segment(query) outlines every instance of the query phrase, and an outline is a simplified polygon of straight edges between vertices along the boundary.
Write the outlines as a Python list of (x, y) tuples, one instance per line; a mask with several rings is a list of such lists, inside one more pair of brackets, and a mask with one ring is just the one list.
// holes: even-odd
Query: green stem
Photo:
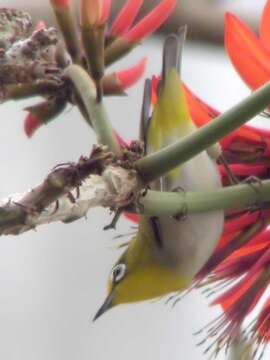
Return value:
[(120, 59), (125, 56), (130, 52), (139, 44), (137, 43), (132, 43), (128, 42), (123, 38), (119, 38), (115, 40), (105, 49), (105, 63), (106, 67), (109, 66)]
[(84, 48), (87, 61), (90, 66), (91, 74), (92, 78), (97, 82), (103, 78), (104, 74), (104, 52), (105, 30), (105, 26), (100, 26), (98, 27), (81, 27), (81, 33), (82, 43)]
[(121, 155), (121, 149), (114, 135), (112, 127), (109, 121), (102, 101), (98, 102), (96, 98), (96, 88), (95, 84), (86, 71), (81, 67), (77, 65), (71, 65), (66, 69), (66, 74), (70, 79), (74, 85), (78, 94), (82, 100), (88, 115), (89, 119), (89, 123), (94, 129), (96, 133), (98, 138), (98, 142), (109, 147), (109, 149), (117, 155)]
[(80, 41), (77, 29), (76, 22), (71, 11), (70, 7), (57, 6), (53, 6), (53, 8), (59, 27), (61, 30), (67, 49), (73, 61), (78, 64), (82, 64), (82, 53), (80, 45)]
[(145, 182), (149, 182), (163, 175), (177, 166), (189, 160), (221, 139), (251, 119), (266, 108), (270, 102), (270, 81), (234, 107), (216, 118), (190, 135), (179, 141), (141, 159), (136, 162), (136, 167), (141, 177)]
[(249, 207), (259, 205), (257, 206), (267, 205), (267, 202), (270, 202), (270, 180), (265, 180), (260, 183), (244, 184), (227, 187), (215, 191), (197, 192), (168, 192), (148, 191), (146, 196), (140, 199), (140, 203), (143, 213), (159, 216), (165, 215), (167, 216), (176, 215), (186, 209), (189, 213), (194, 213), (224, 209), (244, 209)]

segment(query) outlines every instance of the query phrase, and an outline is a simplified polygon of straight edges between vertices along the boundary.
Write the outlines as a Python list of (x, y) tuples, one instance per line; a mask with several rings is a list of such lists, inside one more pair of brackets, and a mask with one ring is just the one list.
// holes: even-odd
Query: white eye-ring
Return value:
[(112, 270), (111, 276), (112, 278), (112, 282), (115, 283), (119, 282), (125, 276), (126, 270), (126, 265), (122, 263), (121, 264), (117, 264)]

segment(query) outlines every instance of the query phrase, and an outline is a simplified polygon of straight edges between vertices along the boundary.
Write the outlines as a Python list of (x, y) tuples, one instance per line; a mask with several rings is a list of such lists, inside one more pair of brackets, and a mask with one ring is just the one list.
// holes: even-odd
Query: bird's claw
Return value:
[(115, 230), (116, 228), (117, 223), (120, 218), (123, 211), (122, 209), (117, 209), (110, 224), (107, 225), (102, 229), (106, 231), (107, 230), (111, 230), (111, 229)]
[[(187, 219), (188, 213), (188, 209), (186, 204), (185, 204), (180, 212), (171, 217), (177, 221), (183, 221)], [(172, 189), (172, 192), (181, 192), (185, 195), (186, 192), (185, 189), (180, 186), (176, 187), (177, 188)]]

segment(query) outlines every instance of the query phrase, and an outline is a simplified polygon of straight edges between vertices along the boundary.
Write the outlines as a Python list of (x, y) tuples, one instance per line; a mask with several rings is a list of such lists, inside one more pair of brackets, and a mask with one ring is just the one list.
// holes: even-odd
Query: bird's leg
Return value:
[[(183, 221), (187, 218), (188, 212), (187, 206), (185, 205), (184, 205), (182, 210), (178, 213), (171, 217), (177, 221)], [(182, 192), (185, 196), (185, 189), (181, 188), (183, 187), (178, 186), (171, 191), (174, 192)]]
[(107, 230), (114, 229), (114, 230), (116, 229), (116, 225), (121, 216), (121, 215), (123, 211), (123, 209), (122, 208), (118, 208), (115, 213), (111, 222), (111, 223), (104, 227), (103, 230)]
[[(262, 183), (261, 179), (253, 175), (250, 176), (241, 182), (233, 173), (230, 169), (230, 168), (226, 159), (222, 153), (218, 158), (218, 162), (223, 165), (226, 172), (231, 185), (238, 185), (242, 183), (244, 183), (249, 184), (252, 189), (259, 195), (259, 189), (262, 185)], [(262, 199), (258, 199), (257, 203), (249, 205), (250, 210), (252, 210), (263, 207), (263, 203)]]
[[(250, 176), (244, 180), (244, 183), (250, 184), (254, 189), (257, 193), (258, 191), (258, 187), (259, 189), (262, 185), (262, 180), (259, 178), (253, 175)], [(257, 184), (257, 188), (256, 186)]]
[[(250, 176), (244, 180), (244, 183), (248, 184), (254, 191), (258, 196), (260, 193), (259, 189), (261, 188), (262, 184), (262, 183), (261, 179), (255, 176), (252, 175)], [(263, 208), (263, 201), (262, 199), (258, 199), (255, 203), (250, 205), (251, 210), (252, 209)]]
[(227, 161), (223, 154), (221, 154), (218, 159), (218, 162), (223, 165), (225, 170), (230, 183), (230, 185), (236, 185), (240, 183), (239, 179), (235, 176), (231, 170)]
[[(140, 198), (138, 197), (135, 202), (136, 206), (139, 211), (139, 213), (144, 211), (144, 205), (140, 202)], [(145, 197), (146, 196), (148, 191), (150, 188), (148, 185), (147, 187), (143, 189), (141, 193), (141, 197)]]
[[(218, 159), (219, 163), (221, 163), (226, 171), (228, 178), (230, 182), (230, 185), (237, 185), (243, 183), (249, 184), (253, 190), (257, 193), (259, 193), (258, 189), (262, 186), (262, 182), (261, 179), (253, 175), (249, 176), (249, 177), (242, 181), (238, 181), (240, 180), (235, 176), (231, 170), (225, 157), (221, 154), (219, 158)], [(260, 207), (262, 206), (261, 202), (260, 200), (258, 204), (255, 204), (255, 208)], [(250, 207), (253, 208), (254, 208), (254, 204)]]

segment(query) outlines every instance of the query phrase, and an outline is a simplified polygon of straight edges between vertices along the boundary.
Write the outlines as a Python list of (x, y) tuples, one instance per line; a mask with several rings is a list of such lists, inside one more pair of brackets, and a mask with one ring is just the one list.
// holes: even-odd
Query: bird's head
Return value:
[(97, 313), (94, 319), (95, 320), (108, 310), (116, 305), (130, 303), (138, 302), (160, 297), (180, 290), (187, 286), (187, 282), (174, 267), (162, 264), (154, 254), (151, 241), (147, 241), (137, 235), (130, 243), (126, 250), (112, 269), (110, 275), (108, 283), (108, 294), (105, 301)]

